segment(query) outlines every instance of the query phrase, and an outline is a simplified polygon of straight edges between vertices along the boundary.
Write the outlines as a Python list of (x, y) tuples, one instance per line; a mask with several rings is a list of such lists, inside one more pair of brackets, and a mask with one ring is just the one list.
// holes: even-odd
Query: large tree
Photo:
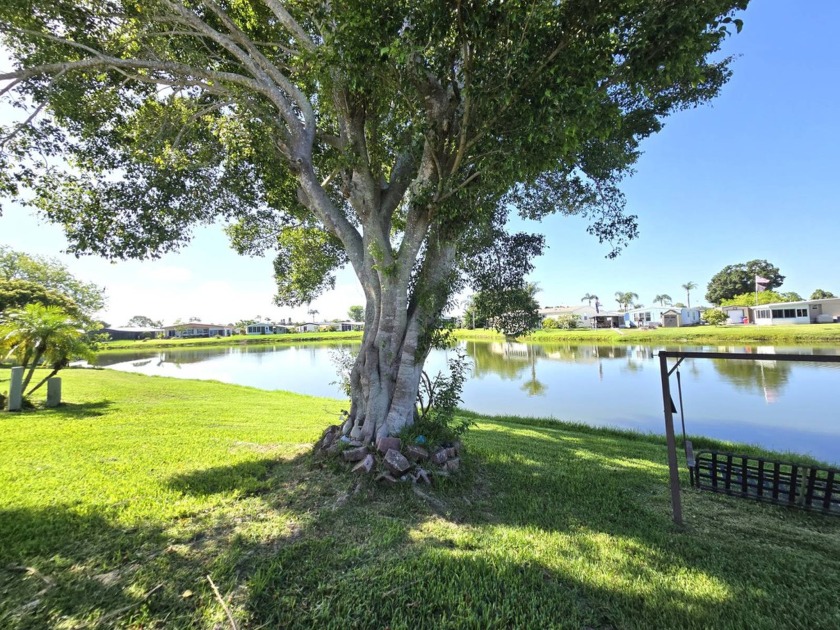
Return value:
[(159, 328), (163, 328), (163, 324), (161, 320), (154, 320), (146, 316), (138, 315), (132, 317), (126, 324), (127, 327)]
[[(45, 290), (65, 296), (89, 318), (105, 306), (104, 289), (93, 283), (85, 282), (75, 277), (62, 262), (54, 259), (30, 254), (12, 249), (11, 247), (0, 245), (0, 280), (30, 282), (41, 286)], [(36, 300), (45, 304), (54, 303), (66, 308), (66, 305), (53, 301)]]
[[(670, 2), (655, 0), (448, 2), (425, 0), (171, 0), (80, 2), (73, 0), (14, 0), (0, 4), (0, 31), (15, 67), (0, 74), (7, 95), (32, 105), (32, 115), (5, 146), (0, 161), (19, 163), (16, 181), (34, 188), (33, 202), (51, 219), (64, 225), (73, 251), (116, 258), (156, 256), (187, 242), (192, 224), (224, 220), (237, 250), (255, 255), (274, 249), (278, 304), (306, 304), (334, 284), (333, 270), (349, 263), (366, 295), (365, 333), (351, 376), (352, 404), (347, 429), (365, 438), (397, 432), (414, 419), (417, 388), (436, 324), (452, 295), (469, 284), (476, 292), (504, 294), (490, 301), (497, 321), (529, 300), (523, 282), (543, 244), (542, 236), (504, 232), (509, 211), (535, 220), (554, 212), (587, 216), (590, 233), (611, 245), (612, 256), (636, 233), (635, 217), (626, 215), (618, 184), (638, 158), (640, 140), (660, 130), (666, 114), (713, 99), (729, 75), (729, 60), (718, 53), (725, 37), (742, 26), (734, 16), (749, 0)], [(39, 170), (31, 158), (65, 155), (73, 169)]]
[(59, 307), (74, 317), (81, 317), (81, 310), (70, 298), (57, 292), (45, 288), (42, 284), (25, 280), (7, 280), (0, 277), (0, 319), (6, 310), (23, 308), (27, 305), (36, 303), (45, 306), (55, 306)]
[(707, 286), (706, 300), (715, 305), (720, 305), (723, 301), (745, 293), (756, 292), (756, 277), (768, 281), (758, 286), (759, 290), (771, 290), (781, 286), (785, 278), (775, 266), (765, 260), (756, 259), (744, 263), (729, 265), (713, 276)]

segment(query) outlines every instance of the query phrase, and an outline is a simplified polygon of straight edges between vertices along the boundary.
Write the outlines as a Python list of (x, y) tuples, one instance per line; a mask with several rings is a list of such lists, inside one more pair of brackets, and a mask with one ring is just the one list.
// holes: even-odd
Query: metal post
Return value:
[(8, 409), (10, 411), (21, 411), (22, 407), (22, 387), (24, 368), (21, 366), (11, 367), (11, 376), (9, 392)]
[(663, 351), (659, 353), (664, 412), (665, 418), (666, 437), (670, 478), (671, 496), (674, 522), (680, 525), (683, 523), (682, 518), (679, 470), (677, 456), (669, 378), (668, 374), (667, 357)]

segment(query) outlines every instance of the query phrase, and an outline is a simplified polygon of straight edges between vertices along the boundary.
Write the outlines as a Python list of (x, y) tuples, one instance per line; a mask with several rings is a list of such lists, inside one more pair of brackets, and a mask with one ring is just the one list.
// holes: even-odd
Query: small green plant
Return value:
[(457, 348), (448, 363), (448, 374), (439, 373), (431, 378), (423, 371), (418, 397), (417, 413), (415, 423), (402, 432), (401, 436), (404, 440), (413, 442), (420, 436), (424, 436), (427, 444), (434, 445), (452, 442), (467, 431), (474, 423), (473, 419), (455, 415), (461, 400), (461, 394), (470, 369), (465, 353)]
[(331, 363), (335, 366), (338, 380), (329, 382), (332, 385), (338, 385), (341, 390), (348, 398), (352, 396), (350, 377), (352, 369), (356, 359), (356, 355), (347, 348), (330, 349), (329, 355)]
[(558, 320), (551, 318), (545, 318), (541, 325), (543, 329), (550, 330), (554, 330), (559, 328)]

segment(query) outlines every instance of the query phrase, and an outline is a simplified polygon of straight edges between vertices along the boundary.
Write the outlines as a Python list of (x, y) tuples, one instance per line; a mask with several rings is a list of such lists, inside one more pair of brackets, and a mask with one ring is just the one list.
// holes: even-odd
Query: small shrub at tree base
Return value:
[(455, 415), (461, 399), (461, 394), (470, 369), (467, 362), (467, 356), (459, 348), (448, 362), (449, 370), (448, 376), (439, 372), (432, 380), (424, 372), (418, 397), (417, 420), (399, 435), (404, 441), (414, 443), (419, 436), (423, 436), (430, 447), (452, 442), (465, 433), (475, 422), (472, 418), (459, 417)]
[(356, 359), (356, 354), (345, 348), (331, 349), (329, 353), (330, 360), (336, 368), (338, 379), (337, 381), (331, 381), (329, 385), (338, 385), (342, 392), (349, 398), (351, 395), (351, 388), (350, 377), (352, 369)]

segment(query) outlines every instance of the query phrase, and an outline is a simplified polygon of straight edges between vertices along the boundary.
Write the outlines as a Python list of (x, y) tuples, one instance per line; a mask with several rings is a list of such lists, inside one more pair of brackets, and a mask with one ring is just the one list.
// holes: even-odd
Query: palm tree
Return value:
[(681, 285), (686, 292), (687, 298), (687, 307), (689, 308), (691, 307), (690, 302), (690, 291), (697, 288), (699, 286), (691, 280), (685, 284)]
[(615, 292), (615, 298), (622, 310), (626, 310), (628, 306), (638, 299), (638, 294), (633, 292)]
[(91, 351), (85, 339), (85, 332), (80, 326), (79, 322), (60, 307), (32, 303), (23, 308), (7, 311), (0, 329), (0, 346), (8, 350), (6, 356), (14, 356), (21, 366), (28, 370), (21, 385), (24, 392), (32, 379), (37, 366), (43, 361), (45, 365), (52, 368), (51, 373), (25, 394), (30, 395), (39, 388), (51, 377), (68, 364), (70, 359), (78, 356), (87, 357), (91, 356)]
[(670, 305), (672, 302), (672, 297), (666, 294), (662, 294), (657, 296), (653, 299), (653, 303), (658, 303), (662, 306), (666, 305)]
[(591, 294), (587, 292), (580, 301), (587, 301), (588, 305), (591, 306), (591, 301), (594, 300), (598, 301), (598, 296), (594, 294)]

